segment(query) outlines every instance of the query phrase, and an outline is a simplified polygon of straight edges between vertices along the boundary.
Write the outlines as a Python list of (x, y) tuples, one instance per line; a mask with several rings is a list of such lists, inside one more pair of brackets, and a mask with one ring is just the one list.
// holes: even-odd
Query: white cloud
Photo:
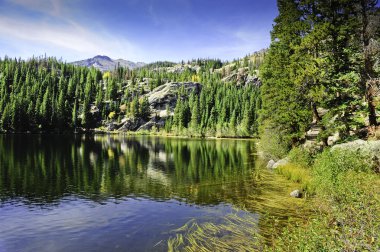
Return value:
[[(153, 23), (161, 29), (156, 37), (149, 38), (148, 30), (142, 30), (140, 34), (132, 34), (132, 37), (125, 38), (119, 31), (114, 31), (99, 19), (91, 20), (91, 23), (80, 15), (81, 8), (77, 8), (79, 1), (59, 0), (4, 0), (17, 10), (0, 14), (0, 43), (4, 52), (10, 56), (27, 58), (33, 55), (41, 55), (45, 53), (49, 56), (63, 57), (63, 59), (69, 61), (78, 60), (100, 54), (106, 55), (112, 58), (122, 58), (134, 61), (171, 60), (179, 61), (183, 59), (202, 57), (209, 57), (225, 59), (233, 59), (261, 49), (269, 44), (270, 39), (265, 27), (253, 27), (246, 25), (237, 28), (232, 25), (225, 26), (200, 20), (197, 24), (210, 29), (206, 36), (192, 36), (184, 29), (185, 25), (175, 20), (175, 15), (163, 14), (156, 1), (150, 0), (145, 2), (146, 13)], [(191, 5), (189, 0), (178, 0), (177, 4), (183, 9), (188, 9), (191, 14)], [(137, 0), (130, 0), (127, 4), (142, 4)], [(134, 43), (133, 38), (142, 44)], [(122, 34), (129, 34), (123, 30)], [(125, 29), (129, 29), (127, 24)]]
[(131, 57), (137, 58), (136, 53), (140, 50), (126, 39), (118, 38), (104, 32), (100, 33), (95, 32), (91, 32), (82, 27), (78, 24), (74, 23), (59, 26), (46, 23), (33, 21), (29, 22), (18, 19), (1, 16), (0, 19), (0, 35), (3, 37), (12, 38), (18, 40), (20, 45), (28, 46), (28, 42), (36, 42), (40, 43), (40, 47), (47, 46), (52, 46), (62, 50), (66, 49), (87, 55), (104, 54), (114, 57), (120, 57), (120, 55), (127, 55)]

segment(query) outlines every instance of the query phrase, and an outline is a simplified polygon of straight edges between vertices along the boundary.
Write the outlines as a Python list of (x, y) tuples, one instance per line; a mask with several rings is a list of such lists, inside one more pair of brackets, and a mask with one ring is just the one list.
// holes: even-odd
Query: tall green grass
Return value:
[(313, 159), (310, 153), (306, 150), (302, 148), (294, 148), (289, 152), (288, 157), (290, 161), (288, 164), (281, 166), (276, 169), (276, 172), (291, 181), (299, 184), (299, 189), (303, 191), (306, 196), (315, 194), (315, 184), (313, 183), (312, 170), (310, 166), (313, 164)]
[(315, 185), (312, 180), (311, 170), (309, 169), (305, 169), (305, 168), (293, 163), (291, 163), (286, 165), (278, 167), (276, 170), (276, 172), (291, 181), (299, 184), (299, 188), (297, 188), (303, 191), (303, 192), (306, 196), (313, 195), (315, 192)]
[(317, 213), (316, 217), (310, 218), (306, 226), (302, 226), (296, 227), (291, 225), (285, 229), (283, 234), (279, 237), (272, 247), (266, 249), (273, 251), (380, 251), (380, 201), (379, 197), (380, 193), (380, 179), (379, 174), (375, 173), (376, 168), (367, 155), (348, 150), (326, 150), (316, 158), (312, 170), (312, 182), (315, 190), (317, 202), (315, 208)]

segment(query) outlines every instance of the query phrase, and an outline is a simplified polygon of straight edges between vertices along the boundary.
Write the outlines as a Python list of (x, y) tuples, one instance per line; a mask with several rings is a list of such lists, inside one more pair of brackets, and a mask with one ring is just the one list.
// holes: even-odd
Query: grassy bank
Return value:
[(176, 131), (168, 132), (164, 130), (152, 130), (130, 131), (110, 131), (103, 127), (101, 127), (90, 131), (91, 133), (102, 134), (126, 135), (135, 136), (143, 135), (154, 136), (172, 137), (185, 138), (214, 139), (212, 138), (223, 139), (257, 139), (257, 136), (239, 134), (235, 133), (227, 134), (228, 133), (213, 132), (197, 133), (193, 131), (188, 129), (184, 129), (180, 131)]
[(380, 241), (379, 237), (380, 231), (380, 175), (375, 172), (378, 168), (369, 156), (348, 150), (326, 150), (313, 159), (304, 151), (297, 149), (290, 153), (291, 164), (279, 168), (278, 173), (285, 175), (288, 179), (298, 182), (306, 193), (314, 197), (314, 207), (316, 214), (303, 225), (291, 223), (267, 250), (272, 251), (378, 251), (380, 247)]
[[(380, 179), (375, 162), (367, 156), (350, 150), (326, 150), (322, 153), (313, 157), (301, 149), (294, 149), (289, 154), (290, 163), (275, 170), (284, 181), (276, 177), (277, 189), (289, 183), (303, 190), (303, 194), (307, 199), (293, 199), (283, 190), (279, 190), (269, 198), (265, 197), (264, 202), (275, 200), (277, 206), (279, 202), (287, 202), (286, 198), (296, 201), (287, 203), (288, 215), (290, 209), (299, 202), (304, 202), (309, 210), (304, 212), (305, 206), (299, 205), (296, 218), (289, 218), (284, 221), (271, 216), (269, 209), (277, 209), (277, 207), (265, 207), (261, 210), (253, 208), (249, 212), (260, 213), (260, 223), (266, 222), (265, 233), (268, 235), (263, 235), (263, 229), (259, 229), (257, 225), (257, 219), (248, 214), (231, 214), (226, 216), (222, 223), (207, 222), (203, 223), (190, 222), (179, 230), (178, 234), (169, 240), (168, 245), (170, 251), (205, 251), (378, 251), (380, 247), (379, 235), (380, 231)], [(280, 191), (281, 198), (275, 199)]]
[(168, 241), (168, 247), (169, 251), (261, 251), (266, 247), (273, 243), (289, 221), (301, 223), (305, 222), (310, 213), (309, 204), (311, 200), (299, 199), (289, 197), (289, 193), (297, 187), (297, 184), (286, 179), (285, 177), (274, 174), (270, 170), (263, 168), (267, 164), (259, 158), (255, 164), (256, 168), (247, 179), (250, 183), (245, 196), (238, 200), (231, 199), (228, 203), (233, 207), (230, 212), (226, 212), (225, 215), (218, 218), (204, 218), (192, 220), (182, 227), (178, 229), (172, 230), (171, 237)]

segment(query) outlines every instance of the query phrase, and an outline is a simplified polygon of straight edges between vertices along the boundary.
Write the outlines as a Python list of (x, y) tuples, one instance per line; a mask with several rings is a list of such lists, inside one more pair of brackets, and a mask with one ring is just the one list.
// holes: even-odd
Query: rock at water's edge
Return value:
[(282, 159), (276, 162), (272, 167), (272, 169), (277, 169), (278, 167), (287, 165), (289, 163), (289, 159), (287, 158), (283, 158), (285, 159)]
[(124, 123), (118, 130), (121, 131), (136, 131), (139, 127), (145, 123), (145, 121), (139, 118), (128, 118)]
[(297, 190), (292, 191), (290, 194), (291, 197), (296, 198), (301, 198), (302, 196), (302, 195), (301, 191), (297, 189)]
[(270, 160), (267, 165), (267, 166), (268, 169), (272, 169), (274, 165), (276, 162), (274, 160)]

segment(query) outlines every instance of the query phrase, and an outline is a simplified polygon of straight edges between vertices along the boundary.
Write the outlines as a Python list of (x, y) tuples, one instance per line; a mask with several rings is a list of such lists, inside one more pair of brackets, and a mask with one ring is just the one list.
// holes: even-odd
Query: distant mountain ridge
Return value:
[(125, 68), (133, 69), (145, 66), (146, 64), (142, 62), (134, 62), (122, 59), (118, 59), (114, 60), (107, 56), (101, 55), (100, 55), (95, 56), (95, 57), (79, 61), (72, 62), (71, 64), (78, 66), (91, 67), (97, 68), (98, 69), (102, 71), (111, 71), (115, 69), (118, 65), (122, 67), (127, 67)]

